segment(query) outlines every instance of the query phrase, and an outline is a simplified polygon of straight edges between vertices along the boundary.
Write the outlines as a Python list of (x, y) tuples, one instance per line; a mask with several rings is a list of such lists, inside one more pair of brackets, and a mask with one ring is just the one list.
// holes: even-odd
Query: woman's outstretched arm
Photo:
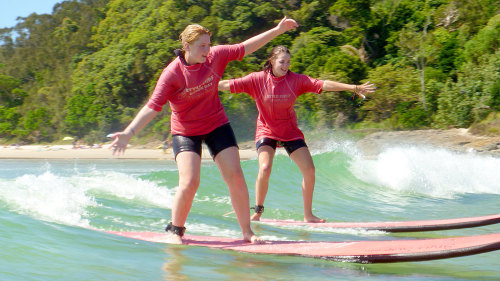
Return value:
[(289, 19), (285, 16), (276, 27), (273, 28), (260, 34), (250, 38), (241, 43), (245, 46), (245, 56), (249, 55), (265, 45), (273, 39), (279, 35), (299, 26), (294, 19)]
[(342, 83), (328, 80), (325, 80), (322, 87), (323, 91), (351, 91), (358, 95), (364, 99), (365, 98), (364, 93), (374, 93), (376, 88), (373, 83), (367, 82), (361, 85), (347, 84)]
[(127, 145), (131, 138), (136, 134), (157, 115), (158, 112), (152, 109), (145, 105), (136, 116), (133, 120), (127, 127), (124, 131), (120, 132), (113, 133), (110, 137), (114, 139), (110, 145), (113, 150), (113, 155), (117, 154), (121, 154), (125, 152)]

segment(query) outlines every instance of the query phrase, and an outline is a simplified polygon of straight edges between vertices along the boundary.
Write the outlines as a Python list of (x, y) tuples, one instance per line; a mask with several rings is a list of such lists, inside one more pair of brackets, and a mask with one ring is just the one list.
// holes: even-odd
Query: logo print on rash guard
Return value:
[(277, 100), (283, 100), (288, 101), (291, 95), (289, 94), (279, 94), (281, 95), (266, 94), (265, 97), (266, 100), (272, 100), (270, 99)]
[(200, 96), (208, 92), (207, 90), (212, 87), (214, 86), (214, 76), (212, 75), (200, 84), (194, 87), (189, 88), (185, 88), (181, 93), (181, 96), (191, 99), (195, 99)]

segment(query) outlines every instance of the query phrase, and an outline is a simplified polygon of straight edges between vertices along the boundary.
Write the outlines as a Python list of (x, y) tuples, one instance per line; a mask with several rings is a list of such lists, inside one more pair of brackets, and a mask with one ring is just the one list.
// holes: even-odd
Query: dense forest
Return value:
[[(16, 142), (32, 143), (57, 141), (68, 135), (94, 142), (102, 141), (107, 134), (124, 128), (148, 99), (162, 70), (174, 57), (173, 50), (180, 47), (178, 37), (187, 24), (198, 23), (211, 30), (213, 45), (237, 43), (275, 26), (284, 15), (296, 20), (301, 27), (278, 37), (259, 51), (241, 61), (231, 62), (226, 70), (224, 78), (240, 77), (261, 68), (270, 48), (279, 44), (288, 45), (292, 54), (291, 71), (318, 78), (350, 83), (374, 82), (378, 91), (365, 100), (352, 99), (352, 93), (304, 94), (295, 105), (301, 128), (393, 129), (449, 128), (454, 127), (470, 128), (477, 134), (500, 135), (500, 2), (496, 0), (200, 0), (72, 0), (55, 4), (52, 14), (32, 14), (25, 18), (19, 18), (16, 27), (0, 29), (0, 139), (3, 143)], [(255, 105), (247, 95), (221, 92), (220, 96), (239, 140), (252, 140), (256, 113)], [(139, 137), (164, 139), (169, 133), (169, 110), (167, 105), (163, 111)]]

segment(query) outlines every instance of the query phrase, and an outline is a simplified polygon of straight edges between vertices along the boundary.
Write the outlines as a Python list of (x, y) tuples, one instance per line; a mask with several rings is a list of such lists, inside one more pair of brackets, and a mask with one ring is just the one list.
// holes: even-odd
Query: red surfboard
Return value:
[(312, 223), (290, 220), (261, 219), (260, 222), (279, 226), (302, 226), (328, 228), (347, 229), (377, 230), (388, 232), (412, 232), (445, 230), (467, 228), (482, 226), (493, 224), (500, 223), (500, 214), (496, 214), (496, 215), (462, 218), (435, 220), (407, 221), (389, 222), (336, 222)]
[[(380, 263), (422, 261), (457, 257), (471, 255), (493, 251), (500, 249), (500, 233), (472, 236), (465, 236), (448, 238), (377, 241), (329, 242), (287, 241), (268, 241), (264, 244), (252, 244), (239, 239), (219, 237), (199, 236), (192, 236), (186, 235), (183, 240), (185, 245), (198, 246), (249, 253), (284, 255), (311, 257), (344, 262), (367, 263)], [(144, 232), (118, 232), (108, 231), (107, 233), (140, 240), (159, 243), (165, 243), (166, 233)]]

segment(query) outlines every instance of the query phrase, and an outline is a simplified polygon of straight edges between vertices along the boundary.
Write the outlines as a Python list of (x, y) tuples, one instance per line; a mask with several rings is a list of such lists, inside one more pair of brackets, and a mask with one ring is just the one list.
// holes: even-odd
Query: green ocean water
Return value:
[[(151, 231), (161, 232), (169, 220), (172, 201), (178, 179), (175, 162), (109, 159), (105, 160), (0, 160), (0, 280), (500, 280), (500, 251), (444, 260), (389, 264), (354, 264), (299, 257), (249, 254), (195, 247), (165, 245), (127, 239), (92, 230)], [(400, 146), (383, 151), (376, 159), (366, 159), (356, 150), (352, 141), (333, 137), (322, 141), (313, 151), (317, 180), (313, 205), (315, 214), (330, 221), (376, 221), (419, 220), (478, 216), (500, 213), (500, 159), (471, 153), (463, 154), (428, 147)], [(205, 161), (202, 166), (202, 180), (186, 225), (188, 234), (240, 237), (240, 231), (232, 209), (227, 189), (213, 161)], [(470, 229), (420, 233), (392, 234), (375, 231), (293, 228), (254, 224), (254, 231), (262, 237), (275, 240), (344, 241), (434, 238), (500, 232), (500, 224)], [(280, 148), (274, 164), (264, 217), (301, 220), (302, 216), (301, 176), (297, 167)], [(254, 183), (257, 172), (257, 160), (241, 161), (253, 205)]]

